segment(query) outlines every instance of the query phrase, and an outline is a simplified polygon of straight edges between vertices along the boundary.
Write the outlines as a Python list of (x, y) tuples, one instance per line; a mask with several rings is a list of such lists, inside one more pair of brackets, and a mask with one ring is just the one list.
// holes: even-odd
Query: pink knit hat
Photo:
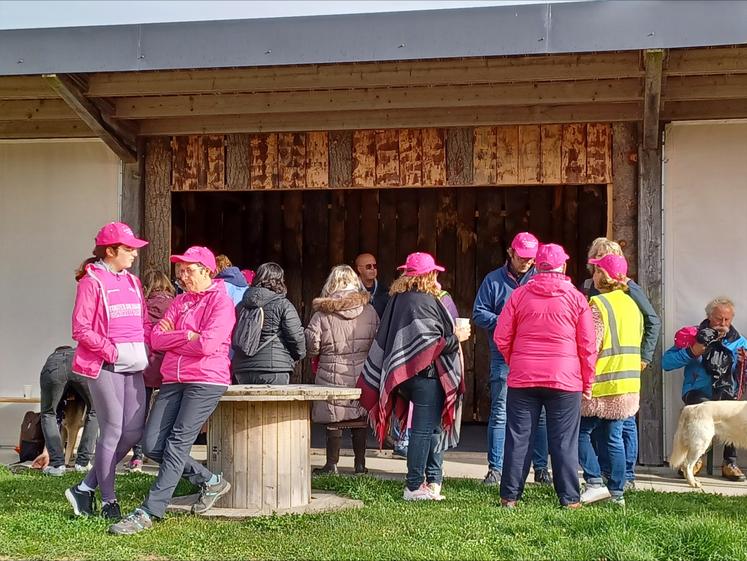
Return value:
[(538, 239), (532, 234), (528, 232), (520, 232), (512, 239), (511, 247), (516, 253), (520, 257), (524, 259), (532, 259), (536, 257), (538, 249), (539, 243)]
[(597, 259), (589, 259), (588, 263), (599, 267), (605, 271), (613, 280), (624, 280), (627, 274), (627, 262), (624, 256), (612, 254), (609, 254)]
[(427, 253), (416, 252), (408, 255), (405, 264), (398, 267), (398, 269), (404, 270), (406, 276), (416, 276), (425, 274), (434, 271), (444, 272), (445, 268), (436, 264), (433, 256)]
[(216, 271), (216, 262), (214, 254), (207, 248), (202, 246), (192, 246), (186, 250), (182, 255), (172, 255), (170, 259), (172, 263), (182, 262), (183, 263), (200, 263), (212, 272)]
[(127, 224), (120, 222), (111, 222), (100, 229), (95, 238), (95, 246), (109, 246), (119, 244), (125, 245), (134, 248), (141, 248), (148, 244), (147, 241), (136, 238), (132, 230)]

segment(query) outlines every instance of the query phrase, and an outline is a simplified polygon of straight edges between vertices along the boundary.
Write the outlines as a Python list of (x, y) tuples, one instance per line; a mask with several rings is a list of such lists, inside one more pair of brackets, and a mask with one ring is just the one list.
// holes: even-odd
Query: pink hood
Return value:
[[(230, 385), (230, 367), (229, 352), (231, 335), (235, 322), (235, 314), (233, 302), (227, 293), (222, 280), (214, 280), (209, 289), (200, 293), (184, 293), (175, 298), (163, 317), (172, 321), (175, 327), (174, 331), (163, 331), (158, 324), (154, 326), (151, 335), (151, 346), (153, 350), (165, 352), (161, 370), (163, 384), (174, 383), (201, 383), (221, 385)], [(197, 339), (189, 342), (187, 335), (190, 330), (200, 334)]]
[(499, 317), (494, 334), (494, 341), (509, 365), (508, 386), (513, 388), (534, 387), (544, 387), (567, 391), (584, 391), (590, 389), (594, 376), (597, 355), (592, 315), (587, 301), (566, 276), (558, 273), (538, 273), (527, 284), (516, 289), (511, 295)]

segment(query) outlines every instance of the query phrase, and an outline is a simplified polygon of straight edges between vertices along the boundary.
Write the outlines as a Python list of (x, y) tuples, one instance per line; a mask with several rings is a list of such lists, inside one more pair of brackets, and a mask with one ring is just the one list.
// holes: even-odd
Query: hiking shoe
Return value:
[(500, 484), (502, 474), (500, 470), (489, 469), (489, 470), (482, 483), (489, 486), (495, 486)]
[(211, 509), (219, 498), (229, 492), (231, 488), (230, 483), (224, 479), (220, 474), (218, 483), (211, 485), (203, 484), (201, 490), (198, 500), (193, 505), (191, 509), (192, 514), (201, 514)]
[(562, 505), (562, 508), (568, 510), (575, 510), (583, 508), (583, 505), (579, 502), (573, 502), (575, 503), (571, 503), (564, 505)]
[(745, 481), (745, 476), (739, 467), (734, 463), (722, 464), (722, 477), (723, 477), (731, 481)]
[(319, 468), (315, 468), (311, 471), (313, 475), (338, 475), (339, 473), (337, 466), (337, 464), (325, 463), (325, 465)]
[(442, 484), (433, 482), (435, 483), (428, 483), (427, 486), (430, 491), (434, 497), (434, 500), (444, 500), (445, 496), (441, 494)]
[(429, 487), (423, 482), (419, 488), (413, 491), (410, 490), (406, 487), (404, 491), (403, 498), (407, 501), (430, 500), (438, 500)]
[(354, 465), (354, 471), (355, 475), (363, 475), (368, 473), (368, 469), (365, 467), (365, 463), (360, 463), (356, 462)]
[(115, 499), (115, 501), (103, 503), (101, 511), (101, 516), (106, 519), (114, 521), (118, 521), (122, 519), (121, 509), (119, 504)]
[(541, 469), (535, 470), (534, 475), (534, 482), (543, 485), (552, 485), (552, 479), (546, 467)]
[(63, 465), (56, 467), (48, 465), (42, 469), (42, 473), (52, 476), (59, 477), (64, 475), (66, 471), (66, 467), (67, 466)]
[(595, 486), (587, 486), (586, 490), (580, 495), (580, 502), (583, 504), (589, 504), (607, 499), (611, 497), (611, 495), (607, 487), (603, 485), (599, 485)]
[(625, 507), (626, 506), (625, 499), (623, 495), (622, 495), (612, 497), (611, 498), (609, 502), (614, 505), (621, 507)]
[(509, 499), (501, 498), (500, 503), (500, 504), (502, 508), (513, 509), (517, 506), (517, 502), (518, 501)]
[(625, 482), (624, 486), (624, 490), (625, 492), (630, 491), (635, 491), (636, 489), (636, 485), (635, 480), (629, 480)]
[(92, 468), (91, 464), (90, 463), (86, 465), (75, 464), (74, 468), (75, 472), (82, 473), (88, 473)]
[(109, 533), (119, 535), (132, 535), (151, 528), (153, 524), (150, 516), (144, 510), (137, 508), (125, 518), (109, 527)]
[(92, 516), (96, 514), (96, 506), (95, 491), (83, 491), (79, 489), (77, 485), (75, 485), (65, 491), (65, 496), (71, 505), (76, 516)]
[(133, 458), (127, 463), (126, 467), (129, 472), (142, 472), (143, 461), (138, 458)]

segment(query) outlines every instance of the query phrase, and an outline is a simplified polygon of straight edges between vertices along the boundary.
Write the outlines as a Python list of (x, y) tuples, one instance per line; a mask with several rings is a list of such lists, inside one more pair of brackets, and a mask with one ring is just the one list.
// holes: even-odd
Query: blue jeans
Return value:
[(402, 396), (413, 404), (412, 424), (407, 452), (407, 471), (406, 482), (407, 488), (411, 491), (417, 490), (425, 480), (429, 483), (441, 483), (443, 479), (443, 452), (435, 452), (441, 438), (441, 418), (445, 397), (445, 393), (438, 378), (428, 378), (417, 375), (405, 381), (398, 387)]
[[(625, 474), (625, 481), (635, 481), (635, 467), (637, 462), (638, 452), (638, 434), (635, 415), (624, 420), (622, 436), (625, 452), (626, 467)], [(600, 430), (596, 430), (592, 436), (593, 442), (598, 458), (602, 474), (607, 477), (610, 472), (610, 466), (605, 447), (600, 445), (603, 440)]]
[(610, 420), (597, 417), (581, 417), (578, 446), (579, 450), (579, 461), (583, 470), (583, 475), (586, 482), (593, 485), (602, 484), (602, 473), (597, 456), (592, 445), (591, 437), (594, 430), (598, 428), (601, 432), (599, 444), (601, 449), (605, 449), (610, 463), (610, 472), (607, 486), (613, 497), (622, 496), (625, 482), (625, 453), (622, 436), (624, 420)]
[[(490, 387), (491, 405), (487, 428), (488, 442), (488, 467), (492, 470), (502, 471), (505, 442), (506, 420), (506, 405), (508, 366), (501, 360), (491, 357), (490, 372)], [(543, 407), (535, 435), (532, 459), (534, 470), (547, 469), (548, 445), (546, 417), (545, 410)]]

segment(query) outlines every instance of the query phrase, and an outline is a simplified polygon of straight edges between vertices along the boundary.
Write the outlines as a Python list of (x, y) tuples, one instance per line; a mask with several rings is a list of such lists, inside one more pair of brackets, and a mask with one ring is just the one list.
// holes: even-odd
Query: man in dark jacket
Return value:
[(356, 257), (354, 267), (362, 282), (371, 295), (371, 303), (380, 318), (381, 318), (389, 300), (388, 287), (378, 281), (377, 276), (378, 272), (376, 259), (372, 254), (364, 253)]

